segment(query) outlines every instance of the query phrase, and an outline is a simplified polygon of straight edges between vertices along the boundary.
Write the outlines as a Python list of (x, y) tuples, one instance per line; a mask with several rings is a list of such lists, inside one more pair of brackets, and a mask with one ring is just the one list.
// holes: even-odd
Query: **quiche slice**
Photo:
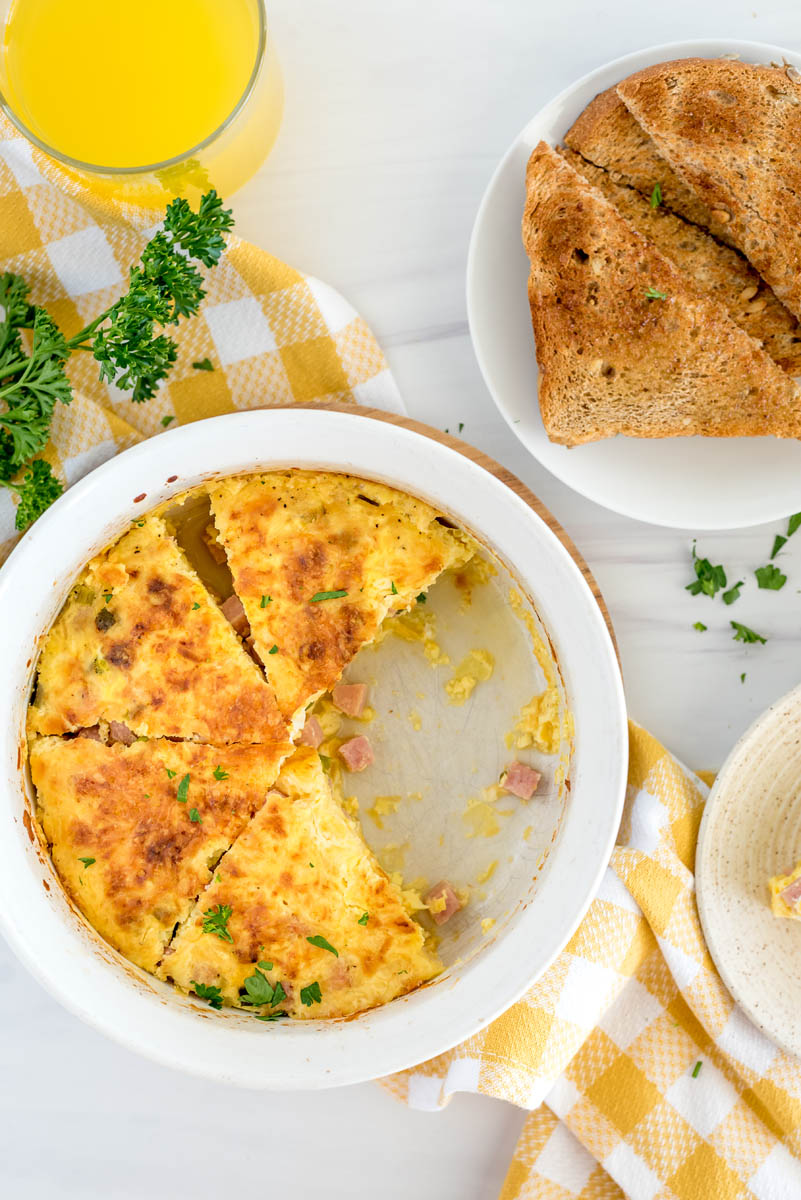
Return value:
[(771, 908), (774, 916), (781, 918), (787, 918), (801, 920), (801, 862), (799, 862), (789, 874), (773, 876), (769, 881), (769, 885), (771, 896)]
[(424, 930), (410, 916), (401, 890), (392, 883), (334, 798), (316, 750), (301, 748), (285, 764), (266, 802), (220, 863), (214, 877), (176, 937), (157, 974), (208, 999), (250, 1009), (264, 1017), (280, 1014), (296, 1018), (346, 1017), (387, 1002), (429, 980), (443, 968), (436, 955), (427, 947)]
[(150, 516), (139, 521), (116, 543), (89, 563), (47, 637), (41, 657), (35, 698), (28, 717), (30, 734), (61, 734), (113, 721), (112, 735), (131, 742), (135, 736), (178, 737), (218, 743), (280, 741), (287, 732), (273, 693), (259, 669), (159, 518)]
[(75, 904), (105, 940), (138, 966), (153, 972), (178, 923), (187, 918), (218, 861), (263, 802), (291, 745), (233, 745), (218, 749), (198, 743), (157, 740), (110, 745), (86, 737), (66, 738), (48, 737), (30, 743), (31, 775), (38, 794), (38, 817), (62, 883)]
[(210, 487), (212, 512), (259, 657), (274, 688), (281, 711), (288, 720), (296, 719), (306, 704), (332, 687), (357, 651), (374, 638), (384, 617), (409, 608), (446, 568), (463, 566), (477, 549), (469, 536), (452, 526), (428, 504), (382, 485), (338, 474), (302, 471), (290, 471), (230, 479)]

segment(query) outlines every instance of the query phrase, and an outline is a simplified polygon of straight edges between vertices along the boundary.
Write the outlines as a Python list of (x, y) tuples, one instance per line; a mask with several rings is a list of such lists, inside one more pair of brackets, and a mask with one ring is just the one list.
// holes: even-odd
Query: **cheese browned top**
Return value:
[[(426, 946), (424, 931), (409, 915), (399, 889), (392, 883), (332, 795), (317, 752), (303, 747), (286, 762), (268, 799), (225, 857), (164, 959), (158, 973), (190, 991), (195, 984), (218, 988), (225, 1003), (250, 1007), (264, 1015), (277, 1010), (295, 1018), (338, 1017), (382, 1004), (418, 986), (441, 970), (441, 962)], [(259, 975), (273, 988), (281, 984), (277, 1002), (254, 1005), (253, 1000), (269, 994)], [(224, 931), (213, 917), (223, 912)]]
[(282, 740), (287, 732), (270, 687), (160, 518), (150, 517), (137, 522), (126, 535), (88, 565), (49, 634), (40, 660), (37, 694), (30, 712), (29, 731), (38, 734), (62, 734), (112, 720), (124, 724), (137, 735), (184, 738), (216, 743)]
[(446, 522), (430, 505), (385, 486), (343, 475), (303, 470), (229, 479), (210, 489), (213, 516), (233, 575), (235, 589), (244, 606), (257, 650), (285, 717), (291, 720), (309, 701), (330, 688), (359, 649), (374, 638), (385, 615), (406, 609), (446, 568), (461, 566), (473, 556), (475, 546), (469, 537)]
[(211, 878), (212, 870), (263, 803), (277, 775), (282, 758), (292, 749), (287, 744), (215, 747), (195, 743), (160, 740), (139, 741), (130, 746), (104, 744), (85, 737), (69, 739), (51, 737), (34, 740), (30, 749), (31, 776), (37, 791), (40, 822), (58, 872), (69, 895), (99, 933), (131, 961), (153, 972), (177, 924), (188, 917), (196, 898)]

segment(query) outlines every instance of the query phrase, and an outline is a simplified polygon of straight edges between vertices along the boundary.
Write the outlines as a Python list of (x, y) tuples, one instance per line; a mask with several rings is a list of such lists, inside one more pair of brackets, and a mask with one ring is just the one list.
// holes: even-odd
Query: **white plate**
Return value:
[(801, 856), (801, 687), (796, 688), (768, 709), (740, 739), (721, 770), (707, 802), (699, 834), (696, 861), (696, 881), (699, 912), (710, 953), (728, 990), (754, 1023), (783, 1048), (801, 1057), (801, 922), (775, 918), (771, 913), (767, 880), (774, 875), (788, 872)]
[(499, 410), (525, 447), (559, 479), (586, 497), (624, 515), (660, 525), (700, 530), (739, 528), (778, 519), (801, 507), (801, 443), (767, 438), (732, 439), (686, 438), (657, 440), (618, 438), (570, 449), (551, 443), (544, 432), (537, 400), (538, 375), (527, 295), (528, 262), (521, 240), (525, 169), (530, 153), (541, 139), (556, 145), (594, 96), (637, 70), (662, 61), (689, 56), (714, 57), (733, 52), (754, 63), (798, 59), (791, 51), (762, 43), (716, 40), (669, 43), (622, 57), (577, 81), (544, 107), (521, 132), (500, 163), (483, 198), (473, 230), (467, 267), (467, 302), (471, 337), (484, 378)]

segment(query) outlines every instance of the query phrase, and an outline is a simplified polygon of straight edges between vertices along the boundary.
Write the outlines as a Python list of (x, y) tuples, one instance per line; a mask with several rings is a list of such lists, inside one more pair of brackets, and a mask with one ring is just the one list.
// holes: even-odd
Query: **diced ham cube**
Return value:
[(429, 908), (432, 918), (437, 925), (443, 924), (462, 908), (462, 904), (449, 882), (443, 880), (430, 889), (424, 898), (426, 904)]
[(501, 785), (504, 790), (526, 801), (532, 797), (541, 779), (541, 774), (532, 768), (516, 760), (507, 769)]
[(232, 594), (221, 606), (221, 610), (223, 614), (240, 636), (245, 637), (250, 634), (250, 627), (241, 601), (238, 596)]
[(248, 653), (253, 660), (260, 666), (264, 665), (259, 655), (255, 649), (255, 639), (251, 636), (247, 636), (245, 639), (245, 646)]
[(349, 772), (360, 772), (373, 763), (374, 759), (371, 745), (367, 737), (360, 735), (343, 743), (339, 748), (338, 752)]
[(799, 878), (785, 888), (780, 894), (782, 899), (787, 905), (791, 909), (795, 908), (799, 900), (801, 900), (801, 878)]
[(123, 723), (116, 721), (111, 721), (109, 727), (109, 735), (111, 742), (121, 743), (127, 746), (131, 745), (137, 740), (137, 736)]
[(313, 716), (307, 718), (304, 728), (299, 739), (300, 744), (308, 746), (314, 749), (318, 748), (324, 739), (324, 732), (317, 718)]
[(102, 741), (99, 725), (94, 725), (90, 727), (84, 727), (78, 731), (77, 736), (91, 740)]
[(367, 696), (367, 685), (359, 683), (339, 683), (333, 688), (332, 695), (333, 702), (337, 709), (347, 716), (354, 718), (360, 717), (363, 711)]

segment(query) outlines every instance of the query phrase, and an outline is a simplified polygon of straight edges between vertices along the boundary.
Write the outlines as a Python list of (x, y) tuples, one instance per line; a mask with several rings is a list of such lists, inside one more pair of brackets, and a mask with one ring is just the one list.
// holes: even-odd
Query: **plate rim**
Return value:
[(737, 512), (737, 518), (679, 520), (650, 512), (645, 515), (629, 506), (602, 498), (590, 487), (582, 486), (542, 459), (537, 451), (518, 428), (500, 388), (496, 386), (484, 349), (486, 343), (478, 333), (481, 323), (477, 315), (479, 293), (476, 281), (477, 259), (484, 241), (487, 217), (508, 164), (526, 138), (527, 132), (550, 106), (569, 100), (576, 91), (598, 81), (598, 92), (613, 84), (608, 77), (620, 70), (617, 80), (651, 63), (698, 55), (706, 57), (720, 57), (728, 53), (742, 55), (745, 61), (789, 61), (800, 58), (796, 51), (770, 43), (739, 38), (696, 38), (654, 44), (629, 52), (596, 67), (574, 80), (541, 104), (509, 144), (497, 162), (482, 195), (471, 230), (466, 263), (465, 289), (469, 336), (482, 378), (496, 408), (521, 445), (536, 462), (571, 491), (604, 508), (627, 518), (669, 529), (693, 529), (699, 532), (710, 532), (749, 528), (783, 519), (787, 514), (783, 507), (749, 517)]

